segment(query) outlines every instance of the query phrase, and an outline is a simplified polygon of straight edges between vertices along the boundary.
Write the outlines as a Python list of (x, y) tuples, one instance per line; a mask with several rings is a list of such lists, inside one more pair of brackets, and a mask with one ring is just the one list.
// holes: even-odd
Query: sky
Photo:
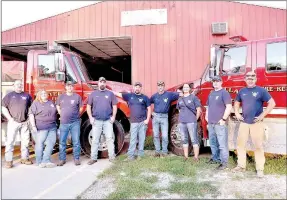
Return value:
[[(2, 1), (2, 31), (17, 27), (22, 25), (40, 20), (49, 17), (82, 7), (86, 6), (100, 2), (101, 1)], [(286, 9), (286, 1), (235, 1), (238, 2), (271, 7)]]

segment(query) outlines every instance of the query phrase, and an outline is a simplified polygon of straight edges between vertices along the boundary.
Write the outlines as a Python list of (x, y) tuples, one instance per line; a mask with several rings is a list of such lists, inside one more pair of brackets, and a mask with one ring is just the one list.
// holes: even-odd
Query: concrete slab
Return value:
[[(5, 199), (74, 199), (91, 185), (95, 181), (97, 176), (104, 170), (110, 167), (113, 164), (107, 160), (109, 159), (100, 159), (98, 162), (91, 166), (86, 164), (89, 159), (85, 156), (81, 157), (81, 166), (75, 166), (73, 162), (73, 158), (71, 154), (67, 154), (67, 162), (63, 167), (47, 168), (40, 168), (35, 165), (28, 166), (17, 163), (12, 169), (8, 169), (2, 168), (2, 198)], [(58, 161), (58, 154), (54, 154), (52, 158), (53, 163)]]

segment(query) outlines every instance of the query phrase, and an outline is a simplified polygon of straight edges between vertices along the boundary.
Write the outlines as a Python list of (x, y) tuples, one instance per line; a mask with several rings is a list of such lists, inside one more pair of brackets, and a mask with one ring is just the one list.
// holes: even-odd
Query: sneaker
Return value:
[(246, 169), (239, 166), (238, 166), (234, 168), (233, 167), (232, 172), (245, 172)]
[(46, 167), (46, 163), (42, 163), (40, 164), (39, 165), (40, 168), (45, 168)]
[(92, 165), (98, 161), (96, 160), (90, 159), (92, 160), (89, 160), (87, 164), (90, 165)]
[(67, 162), (64, 160), (60, 160), (60, 162), (56, 165), (58, 166), (62, 166)]
[(257, 177), (259, 178), (263, 178), (264, 176), (264, 172), (261, 170), (257, 170)]
[(218, 164), (218, 162), (213, 160), (214, 159), (210, 159), (205, 163), (210, 164)]
[(160, 157), (161, 156), (160, 153), (156, 152), (155, 151), (154, 157)]
[(47, 163), (45, 163), (47, 168), (52, 168), (57, 166), (53, 163), (49, 162)]
[(13, 167), (13, 162), (11, 161), (6, 161), (5, 168), (7, 168), (8, 169)]
[(228, 169), (227, 165), (220, 164), (216, 169), (217, 170), (223, 170)]
[(21, 159), (20, 163), (23, 164), (27, 165), (31, 165), (34, 163), (29, 159)]
[(79, 159), (75, 159), (74, 162), (74, 163), (76, 166), (81, 165), (81, 163)]

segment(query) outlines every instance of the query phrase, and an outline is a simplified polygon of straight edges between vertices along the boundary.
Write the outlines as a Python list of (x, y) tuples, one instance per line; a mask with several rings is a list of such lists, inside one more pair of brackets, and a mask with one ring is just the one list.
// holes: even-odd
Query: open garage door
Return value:
[(17, 60), (26, 61), (27, 59), (27, 55), (30, 50), (47, 50), (48, 46), (48, 41), (44, 41), (40, 42), (37, 42), (21, 43), (5, 44), (1, 46), (1, 53), (4, 58), (4, 60)]
[(74, 40), (54, 41), (58, 44), (62, 46), (66, 49), (74, 52), (78, 54), (82, 57), (85, 64), (90, 75), (93, 80), (98, 80), (99, 77), (104, 76), (108, 80), (126, 83), (131, 84), (131, 37), (114, 37), (112, 38), (83, 39)]

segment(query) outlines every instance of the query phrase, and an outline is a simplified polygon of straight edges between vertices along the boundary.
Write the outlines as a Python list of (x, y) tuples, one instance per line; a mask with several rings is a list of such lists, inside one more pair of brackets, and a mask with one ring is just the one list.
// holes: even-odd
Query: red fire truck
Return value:
[[(230, 44), (224, 44), (212, 45), (210, 53), (210, 61), (200, 79), (189, 83), (193, 85), (194, 91), (201, 101), (203, 108), (203, 112), (198, 123), (198, 133), (202, 146), (209, 146), (208, 138), (207, 123), (205, 120), (205, 111), (206, 103), (209, 93), (213, 90), (211, 80), (214, 75), (221, 75), (223, 80), (223, 86), (231, 95), (233, 102), (240, 88), (245, 87), (244, 75), (248, 72), (252, 70), (256, 72), (258, 78), (257, 85), (261, 86), (267, 89), (275, 100), (276, 106), (272, 111), (264, 120), (266, 126), (265, 130), (266, 136), (265, 145), (265, 152), (273, 154), (281, 154), (286, 155), (286, 92), (287, 88), (286, 53), (286, 37), (280, 37), (253, 41), (249, 41), (241, 36), (237, 36), (230, 38), (236, 43)], [(180, 135), (178, 131), (178, 112), (175, 107), (175, 101), (170, 114), (171, 123), (170, 130), (170, 146), (173, 152), (179, 155), (183, 154), (180, 142)], [(229, 140), (229, 149), (232, 150), (236, 149), (236, 140), (239, 126), (239, 122), (235, 116), (233, 110), (228, 120)], [(175, 91), (182, 88), (183, 83), (170, 89), (170, 91)], [(254, 150), (250, 138), (247, 146), (248, 150)]]
[[(84, 105), (81, 111), (81, 134), (80, 138), (83, 152), (90, 156), (90, 150), (92, 137), (90, 133), (92, 128), (89, 121), (86, 111), (87, 98), (92, 91), (97, 88), (97, 82), (91, 80), (87, 72), (87, 70), (80, 56), (72, 52), (63, 50), (62, 48), (53, 48), (47, 51), (43, 50), (32, 50), (28, 52), (27, 58), (27, 62), (19, 61), (2, 61), (2, 98), (9, 92), (13, 90), (13, 81), (16, 79), (23, 79), (24, 91), (29, 93), (34, 99), (36, 92), (40, 89), (46, 89), (49, 94), (49, 98), (55, 101), (59, 95), (65, 91), (64, 87), (65, 81), (71, 81), (75, 83), (74, 88), (75, 92), (79, 94), (83, 99)], [(127, 104), (122, 99), (118, 99), (118, 110), (115, 123), (114, 122), (115, 144), (115, 149), (116, 153), (119, 153), (123, 147), (125, 136), (129, 133), (130, 125), (128, 118), (129, 118), (129, 110)], [(131, 85), (117, 82), (107, 81), (107, 87), (111, 90), (119, 92), (131, 92), (132, 88)], [(107, 146), (104, 135), (102, 135), (99, 150), (99, 157), (108, 157)], [(2, 132), (2, 146), (5, 145), (6, 128), (7, 122), (2, 114), (1, 116)], [(18, 134), (15, 144), (19, 144), (20, 139)], [(71, 144), (71, 137), (67, 143)]]

